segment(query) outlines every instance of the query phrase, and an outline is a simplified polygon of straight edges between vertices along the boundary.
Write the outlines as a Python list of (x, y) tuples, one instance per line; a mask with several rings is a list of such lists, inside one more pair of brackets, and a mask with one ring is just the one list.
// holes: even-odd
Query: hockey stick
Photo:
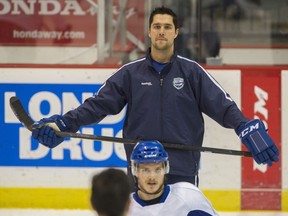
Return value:
[[(251, 152), (233, 150), (227, 149), (223, 149), (207, 147), (200, 147), (188, 145), (179, 144), (171, 143), (163, 143), (161, 142), (164, 147), (172, 149), (184, 150), (191, 151), (208, 152), (220, 154), (233, 155), (249, 157), (252, 157)], [(135, 144), (140, 140), (113, 137), (101, 136), (87, 134), (77, 133), (63, 132), (55, 131), (58, 136), (63, 137), (77, 138), (82, 139), (86, 139), (104, 141), (119, 143), (131, 144)], [(14, 96), (10, 98), (10, 106), (13, 112), (18, 119), (24, 126), (26, 128), (31, 131), (33, 131), (32, 124), (33, 126), (34, 122), (27, 113), (24, 108), (20, 100), (15, 96)]]

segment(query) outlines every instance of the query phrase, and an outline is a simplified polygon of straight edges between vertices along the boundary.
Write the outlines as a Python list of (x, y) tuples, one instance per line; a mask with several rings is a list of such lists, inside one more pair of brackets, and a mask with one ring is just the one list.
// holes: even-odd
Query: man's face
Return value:
[(151, 44), (155, 49), (160, 50), (166, 50), (172, 47), (174, 43), (174, 39), (177, 37), (178, 33), (178, 28), (176, 31), (173, 21), (173, 17), (167, 14), (157, 14), (153, 17), (153, 21), (149, 29), (149, 36), (151, 40)]
[(157, 164), (139, 164), (138, 168), (137, 169), (136, 176), (138, 180), (138, 187), (147, 194), (155, 195), (158, 193), (162, 192), (162, 191), (164, 184), (164, 178), (165, 172), (164, 165), (163, 163), (159, 163)]

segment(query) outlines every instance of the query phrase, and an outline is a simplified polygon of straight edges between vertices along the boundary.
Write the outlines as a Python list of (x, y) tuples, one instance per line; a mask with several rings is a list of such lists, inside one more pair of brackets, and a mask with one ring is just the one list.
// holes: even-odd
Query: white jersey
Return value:
[(140, 199), (136, 192), (131, 195), (132, 200), (128, 216), (190, 216), (201, 216), (218, 215), (218, 214), (211, 204), (201, 191), (195, 186), (192, 184), (184, 182), (181, 182), (165, 186), (164, 192), (158, 204), (147, 205)]

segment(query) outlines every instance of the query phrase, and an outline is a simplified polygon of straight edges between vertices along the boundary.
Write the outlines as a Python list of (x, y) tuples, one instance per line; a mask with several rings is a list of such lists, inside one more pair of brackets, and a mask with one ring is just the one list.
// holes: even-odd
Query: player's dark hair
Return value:
[(90, 200), (93, 208), (99, 214), (110, 216), (118, 216), (123, 214), (128, 205), (130, 194), (130, 182), (127, 175), (123, 172), (125, 171), (110, 168), (104, 171), (99, 174), (93, 176), (92, 181), (92, 188)]
[(175, 29), (178, 29), (179, 28), (178, 23), (178, 19), (176, 14), (169, 8), (162, 6), (163, 7), (158, 7), (153, 10), (150, 15), (149, 20), (149, 28), (150, 28), (153, 21), (154, 16), (158, 14), (167, 14), (172, 16), (173, 18), (173, 23), (175, 27)]

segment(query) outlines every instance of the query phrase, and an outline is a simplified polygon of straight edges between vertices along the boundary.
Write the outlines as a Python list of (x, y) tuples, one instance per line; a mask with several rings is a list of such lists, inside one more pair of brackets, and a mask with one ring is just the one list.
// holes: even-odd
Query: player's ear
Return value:
[(178, 27), (175, 31), (175, 35), (174, 38), (178, 38), (177, 37), (179, 33), (179, 29)]
[(148, 35), (150, 39), (151, 37), (151, 28), (149, 26), (148, 31)]

